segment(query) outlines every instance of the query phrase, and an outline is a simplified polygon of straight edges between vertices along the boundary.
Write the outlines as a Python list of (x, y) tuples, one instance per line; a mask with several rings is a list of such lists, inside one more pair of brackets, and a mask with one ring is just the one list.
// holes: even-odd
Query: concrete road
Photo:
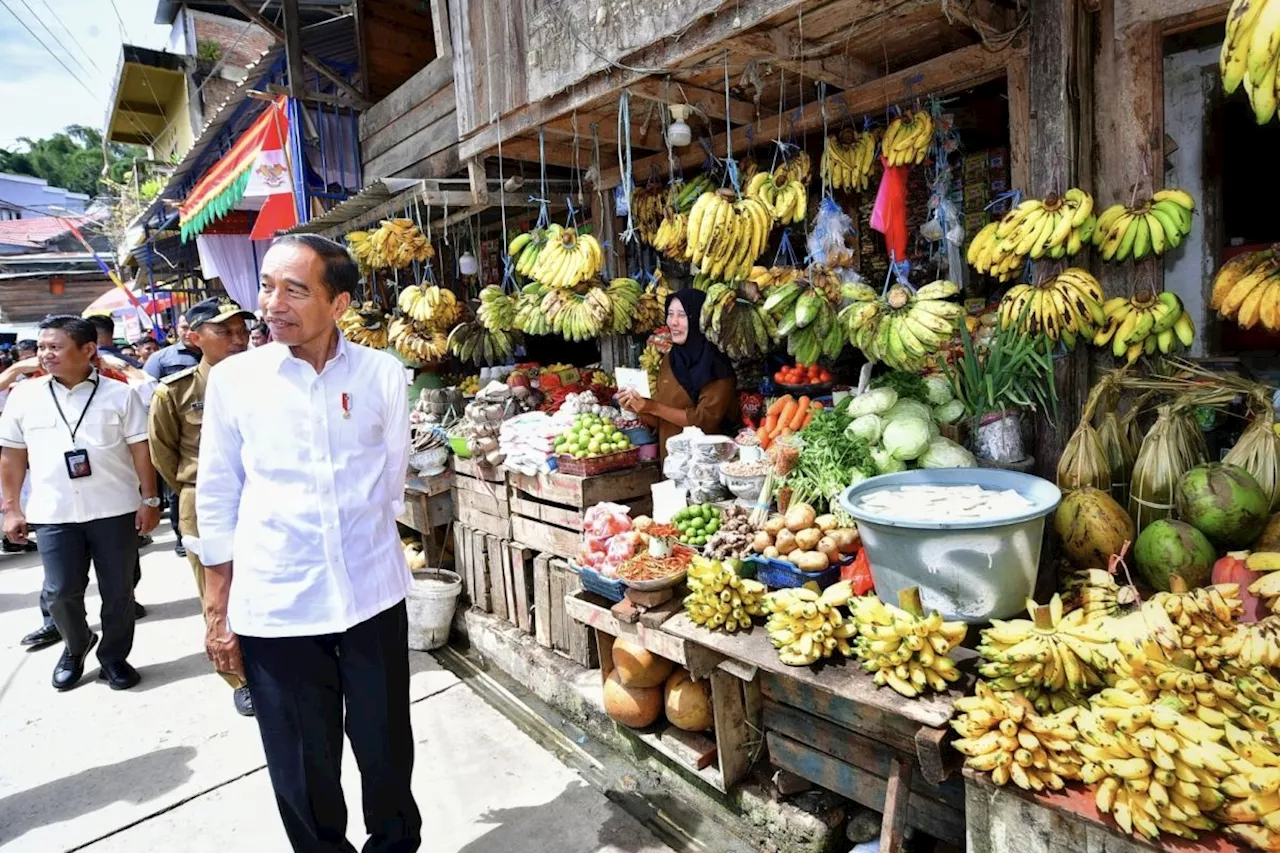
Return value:
[[(80, 686), (59, 695), (49, 683), (61, 646), (29, 653), (18, 645), (20, 637), (38, 625), (37, 599), (42, 575), (37, 555), (0, 556), (0, 851), (119, 853), (170, 849), (184, 853), (288, 853), (266, 772), (256, 723), (234, 713), (229, 687), (211, 672), (202, 650), (203, 625), (189, 566), (172, 552), (172, 538), (163, 535), (143, 554), (143, 579), (137, 594), (150, 613), (138, 625), (132, 663), (141, 671), (142, 683), (131, 691), (114, 692), (98, 679), (96, 660), (90, 660)], [(515, 849), (564, 853), (671, 853), (649, 831), (526, 736), (430, 656), (411, 652), (413, 721), (416, 750), (414, 790), (425, 821), (423, 850), (433, 853), (503, 853)], [(357, 771), (348, 747), (344, 777), (349, 809), (349, 835), (358, 850), (364, 841)], [(99, 601), (92, 581), (87, 599), (90, 623), (96, 626)]]

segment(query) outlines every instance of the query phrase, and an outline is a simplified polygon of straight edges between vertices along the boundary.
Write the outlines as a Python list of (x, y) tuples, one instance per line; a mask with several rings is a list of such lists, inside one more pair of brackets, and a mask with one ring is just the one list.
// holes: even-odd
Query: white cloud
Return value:
[[(158, 0), (114, 0), (124, 24), (125, 37), (109, 0), (0, 0), (0, 147), (13, 147), (18, 137), (44, 138), (73, 123), (102, 130), (123, 42), (156, 49), (163, 48), (168, 38), (168, 27), (153, 24)], [(34, 32), (76, 76), (68, 72), (35, 40)]]

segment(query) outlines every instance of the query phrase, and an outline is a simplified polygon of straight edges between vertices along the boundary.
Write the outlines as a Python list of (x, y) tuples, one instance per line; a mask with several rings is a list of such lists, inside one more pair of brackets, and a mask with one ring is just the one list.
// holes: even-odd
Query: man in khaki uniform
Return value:
[[(188, 558), (193, 568), (202, 604), (205, 590), (205, 569), (192, 542), (199, 542), (196, 515), (196, 482), (205, 390), (210, 369), (223, 359), (248, 350), (247, 321), (254, 321), (254, 315), (226, 297), (215, 297), (202, 301), (187, 311), (186, 318), (189, 328), (185, 343), (203, 353), (197, 365), (164, 377), (155, 393), (150, 410), (149, 431), (151, 453), (156, 469), (178, 497), (180, 533), (188, 540)], [(234, 689), (234, 705), (240, 714), (251, 717), (254, 712), (249, 689), (239, 675), (228, 672), (219, 673)]]

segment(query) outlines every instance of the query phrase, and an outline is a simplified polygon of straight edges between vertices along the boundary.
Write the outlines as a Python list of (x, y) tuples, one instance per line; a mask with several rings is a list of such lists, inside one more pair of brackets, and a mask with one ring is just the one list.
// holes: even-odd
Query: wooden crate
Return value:
[(457, 518), (469, 527), (502, 539), (511, 539), (510, 511), (505, 470), (480, 466), (471, 461), (454, 457), (455, 472), (453, 495)]
[[(617, 726), (697, 778), (719, 791), (726, 792), (747, 773), (760, 750), (759, 733), (760, 700), (758, 688), (753, 682), (743, 681), (717, 668), (708, 674), (712, 696), (714, 729), (701, 733), (685, 732), (661, 719), (650, 728), (641, 730)], [(637, 633), (629, 638), (638, 638), (647, 649), (662, 656), (679, 655), (684, 649), (683, 641), (662, 634), (660, 628)], [(612, 649), (617, 635), (598, 628), (593, 630), (603, 679), (613, 671)], [(608, 610), (592, 603), (589, 593), (569, 601), (580, 603), (573, 612), (597, 614)], [(626, 623), (614, 622), (620, 632), (629, 635), (624, 629)], [(683, 666), (683, 662), (674, 656), (669, 658)], [(587, 612), (586, 607), (597, 608)]]
[(662, 477), (656, 465), (645, 466), (588, 477), (577, 477), (559, 473), (541, 474), (535, 476), (513, 473), (509, 475), (509, 494), (511, 533), (513, 539), (535, 551), (571, 559), (580, 548), (585, 512), (597, 503), (610, 501), (629, 506), (633, 515), (648, 514), (652, 508), (650, 486)]
[(411, 475), (407, 480), (404, 495), (404, 508), (397, 521), (424, 536), (430, 535), (433, 528), (446, 525), (453, 521), (454, 498), (451, 494), (454, 484), (454, 472), (447, 470), (441, 474), (427, 479)]
[(487, 612), (491, 612), (490, 601), (490, 580), (487, 570), (487, 546), (483, 531), (477, 531), (460, 522), (454, 523), (455, 552), (455, 569), (462, 579), (465, 594), (471, 606)]
[(594, 644), (586, 627), (578, 624), (566, 614), (565, 597), (578, 594), (581, 589), (579, 578), (566, 561), (545, 553), (534, 556), (532, 563), (533, 609), (532, 618), (534, 634), (540, 645), (552, 649), (587, 669), (593, 669), (599, 665)]

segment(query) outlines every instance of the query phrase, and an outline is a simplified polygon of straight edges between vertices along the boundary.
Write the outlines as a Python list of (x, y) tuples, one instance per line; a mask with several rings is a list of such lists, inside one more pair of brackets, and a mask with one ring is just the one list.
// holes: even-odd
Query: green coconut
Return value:
[(1139, 572), (1154, 589), (1169, 592), (1171, 575), (1180, 575), (1190, 587), (1201, 587), (1209, 581), (1217, 553), (1206, 536), (1190, 524), (1162, 519), (1154, 521), (1139, 534), (1133, 550)]
[(1269, 518), (1270, 498), (1248, 471), (1237, 465), (1209, 462), (1190, 469), (1179, 479), (1177, 491), (1178, 517), (1204, 534), (1215, 545), (1228, 550), (1247, 548), (1261, 533)]

